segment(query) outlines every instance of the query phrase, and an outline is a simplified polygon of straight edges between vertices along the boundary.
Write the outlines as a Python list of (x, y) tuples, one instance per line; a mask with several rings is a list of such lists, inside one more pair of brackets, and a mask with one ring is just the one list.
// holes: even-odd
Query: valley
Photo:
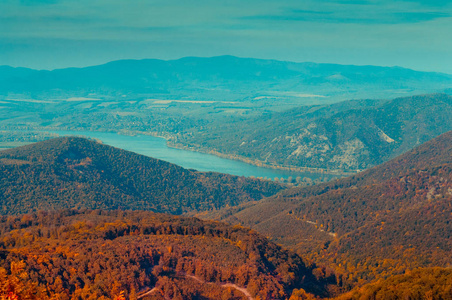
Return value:
[(203, 172), (214, 172), (225, 173), (238, 176), (262, 178), (272, 180), (277, 178), (281, 181), (287, 180), (290, 176), (294, 183), (298, 177), (299, 182), (305, 178), (309, 178), (314, 182), (328, 181), (333, 175), (320, 173), (316, 173), (314, 169), (310, 172), (301, 173), (294, 170), (274, 169), (256, 166), (236, 160), (234, 160), (227, 156), (215, 155), (208, 153), (193, 151), (171, 147), (164, 138), (147, 135), (135, 135), (131, 136), (127, 135), (103, 132), (69, 131), (52, 131), (48, 133), (42, 132), (45, 134), (53, 134), (61, 136), (78, 136), (87, 137), (99, 140), (103, 143), (140, 154), (170, 162), (188, 169), (193, 169)]
[[(36, 131), (77, 131), (112, 132), (130, 135), (147, 135), (166, 138), (169, 147), (206, 153), (258, 166), (288, 171), (330, 174), (329, 179), (334, 176), (350, 175), (382, 163), (451, 129), (452, 102), (448, 87), (452, 84), (452, 76), (445, 74), (420, 72), (395, 68), (364, 67), (316, 64), (309, 65), (226, 57), (165, 62), (159, 61), (119, 61), (89, 68), (46, 71), (6, 69), (2, 82), (7, 89), (0, 93), (0, 130), (5, 132)], [(401, 97), (396, 92), (380, 95), (381, 90), (390, 91), (389, 85), (412, 85), (414, 90)], [(253, 87), (273, 86), (264, 91), (272, 93), (285, 88), (289, 81), (291, 88), (283, 93), (286, 98), (277, 98), (262, 94)], [(144, 80), (149, 84), (169, 87), (165, 92), (145, 91), (135, 85)], [(344, 83), (331, 82), (331, 76), (338, 73), (355, 78)], [(351, 90), (367, 91), (368, 95), (356, 95), (337, 92), (347, 87)], [(231, 77), (233, 73), (244, 77), (247, 71), (247, 81)], [(134, 75), (124, 71), (136, 67)], [(245, 64), (251, 68), (245, 72), (242, 68)], [(178, 82), (176, 91), (170, 83)], [(200, 81), (207, 88), (199, 90)], [(36, 87), (30, 86), (30, 80), (36, 83)], [(310, 94), (301, 90), (310, 88)], [(210, 94), (218, 91), (222, 96)], [(420, 94), (425, 91), (438, 93)], [(313, 93), (318, 88), (323, 92)], [(279, 176), (264, 176), (272, 179)], [(199, 88), (195, 94), (194, 85)], [(17, 133), (19, 140), (24, 138)], [(11, 147), (10, 143), (2, 147)]]
[(265, 116), (226, 124), (212, 122), (202, 130), (193, 129), (189, 134), (180, 134), (169, 140), (184, 145), (189, 145), (197, 149), (214, 149), (219, 152), (237, 156), (268, 165), (284, 166), (291, 168), (322, 170), (327, 173), (350, 174), (380, 164), (405, 152), (439, 135), (452, 129), (452, 97), (444, 94), (434, 94), (392, 99), (388, 101), (374, 100), (365, 100), (347, 101), (324, 106), (305, 106), (283, 112), (271, 113)]
[[(0, 275), (4, 284), (0, 288), (12, 290), (19, 295), (31, 294), (40, 299), (55, 297), (70, 299), (70, 295), (84, 298), (111, 299), (122, 295), (128, 299), (156, 299), (200, 297), (238, 299), (260, 298), (275, 299), (329, 297), (341, 299), (354, 299), (379, 294), (384, 300), (396, 286), (399, 294), (420, 299), (430, 294), (439, 299), (449, 297), (452, 275), (449, 270), (452, 247), (450, 243), (451, 185), (452, 132), (448, 132), (382, 165), (353, 176), (310, 187), (285, 188), (271, 182), (214, 173), (202, 173), (84, 139), (72, 137), (58, 138), (0, 152), (2, 208), (4, 216), (0, 218)], [(141, 209), (226, 221), (230, 224), (193, 218), (184, 218), (141, 211), (127, 211)], [(119, 257), (120, 269), (109, 261), (110, 256)], [(77, 273), (72, 266), (84, 266), (86, 274)], [(133, 276), (123, 277), (124, 268), (133, 270)], [(143, 295), (139, 291), (151, 288), (158, 292)], [(240, 257), (250, 262), (250, 269), (245, 270)], [(58, 277), (44, 275), (47, 269)], [(276, 262), (290, 265), (277, 267)], [(107, 277), (106, 268), (113, 268)], [(240, 239), (234, 237), (235, 232), (240, 233)]]
[(0, 0), (0, 300), (452, 300), (452, 0), (321, 0), (135, 1), (121, 0)]
[(450, 265), (452, 246), (450, 237), (452, 230), (450, 219), (451, 215), (452, 185), (451, 171), (452, 157), (452, 132), (450, 131), (386, 163), (356, 175), (311, 187), (290, 189), (256, 203), (246, 203), (234, 208), (226, 208), (222, 211), (198, 214), (199, 217), (226, 221), (232, 224), (241, 224), (252, 228), (264, 234), (274, 241), (281, 244), (318, 263), (325, 263), (340, 273), (347, 274), (349, 279), (359, 284), (379, 278), (400, 273), (407, 269), (415, 269), (421, 267), (440, 266), (446, 268)]
[(450, 271), (452, 252), (452, 117), (451, 75), (398, 68), (287, 62), (222, 56), (210, 58), (187, 58), (176, 60), (123, 60), (86, 68), (72, 68), (49, 71), (0, 66), (0, 296), (9, 299), (132, 299), (452, 299), (452, 275)]

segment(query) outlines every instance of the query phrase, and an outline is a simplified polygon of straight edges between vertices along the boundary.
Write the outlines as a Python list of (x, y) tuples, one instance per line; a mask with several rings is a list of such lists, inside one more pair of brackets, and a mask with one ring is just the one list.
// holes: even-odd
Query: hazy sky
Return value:
[(414, 1), (388, 0), (335, 0), (282, 0), (278, 1), (258, 0), (0, 0), (0, 65), (21, 66), (44, 69), (92, 65), (125, 58), (149, 58), (172, 59), (188, 56), (213, 56), (229, 54), (244, 57), (264, 58), (304, 62), (308, 61), (347, 64), (366, 64), (390, 66), (396, 65), (421, 70), (438, 71), (452, 73), (452, 0), (418, 0)]

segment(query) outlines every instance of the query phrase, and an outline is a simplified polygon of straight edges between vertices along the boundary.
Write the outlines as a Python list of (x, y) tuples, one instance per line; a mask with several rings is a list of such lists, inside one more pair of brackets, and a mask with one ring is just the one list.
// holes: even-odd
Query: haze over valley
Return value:
[[(175, 61), (144, 60), (140, 61), (119, 61), (89, 68), (40, 71), (25, 69), (4, 68), (0, 92), (3, 96), (1, 105), (4, 116), (0, 122), (0, 128), (7, 131), (22, 130), (52, 130), (107, 131), (131, 135), (144, 134), (165, 137), (170, 146), (215, 154), (262, 166), (293, 169), (299, 171), (325, 172), (338, 175), (365, 169), (383, 162), (452, 128), (449, 116), (451, 112), (450, 88), (452, 76), (446, 74), (419, 72), (400, 68), (364, 67), (306, 63), (304, 64), (223, 56), (211, 58), (187, 58)], [(431, 92), (437, 94), (416, 95)]]
[(231, 299), (235, 300), (392, 299), (452, 299), (452, 65), (451, 54), (452, 3), (448, 1), (294, 1), (190, 1), (61, 0), (7, 1), (0, 3), (0, 170), (0, 299), (31, 300), (104, 300)]
[[(451, 196), (450, 178), (452, 114), (451, 75), (397, 69), (349, 67), (347, 84), (338, 84), (329, 76), (344, 66), (327, 66), (322, 80), (306, 75), (306, 66), (278, 62), (223, 57), (210, 59), (186, 59), (192, 63), (190, 72), (171, 69), (164, 61), (166, 72), (152, 69), (157, 61), (118, 62), (94, 68), (42, 71), (8, 69), (3, 75), (2, 118), (0, 122), (3, 149), (0, 153), (2, 214), (32, 218), (18, 227), (39, 240), (33, 226), (56, 226), (38, 222), (47, 211), (66, 218), (61, 248), (69, 244), (65, 239), (80, 230), (99, 239), (115, 239), (108, 256), (117, 255), (121, 242), (132, 249), (170, 247), (169, 252), (156, 260), (136, 253), (139, 264), (122, 262), (137, 272), (135, 279), (121, 279), (121, 273), (103, 280), (106, 287), (118, 281), (117, 289), (108, 292), (97, 284), (95, 277), (76, 275), (44, 278), (39, 262), (32, 261), (33, 254), (54, 257), (58, 252), (31, 253), (32, 242), (18, 242), (10, 228), (3, 231), (5, 289), (9, 289), (17, 276), (23, 278), (13, 286), (17, 295), (31, 294), (42, 300), (57, 293), (62, 297), (124, 297), (128, 299), (170, 297), (247, 298), (342, 297), (346, 299), (373, 294), (377, 279), (382, 299), (387, 297), (385, 289), (404, 281), (400, 294), (420, 298), (433, 291), (438, 299), (449, 296), (451, 275), (447, 268), (450, 264)], [(270, 269), (261, 271), (254, 261), (243, 261), (242, 267), (206, 266), (209, 260), (199, 250), (190, 258), (185, 253), (199, 236), (211, 238), (205, 230), (189, 233), (172, 224), (178, 220), (165, 221), (163, 229), (151, 229), (156, 237), (149, 240), (146, 229), (129, 222), (130, 210), (143, 210), (225, 221), (232, 225), (249, 226), (267, 237), (258, 237), (273, 247), (289, 247), (293, 271), (283, 271), (263, 261)], [(288, 175), (239, 177), (220, 173), (196, 171), (203, 159), (217, 163), (206, 154), (189, 170), (170, 163), (101, 144), (103, 137), (106, 142), (147, 154), (145, 136), (165, 138), (168, 146), (178, 148), (173, 157), (162, 155), (169, 161), (188, 158), (187, 151), (198, 151), (223, 157), (226, 165), (230, 159), (241, 160), (242, 176), (249, 163), (259, 170), (268, 167)], [(388, 88), (384, 94), (391, 98), (344, 100), (338, 90), (361, 91), (371, 94), (396, 85), (412, 88), (413, 95), (405, 90), (403, 98)], [(229, 250), (222, 240), (213, 239), (208, 246), (223, 251), (226, 262), (239, 255), (233, 247), (243, 248), (235, 240)], [(71, 264), (90, 263), (88, 256), (86, 261), (61, 260), (58, 272), (65, 273)], [(104, 232), (103, 215), (111, 219), (116, 237)], [(303, 77), (307, 78), (291, 93), (276, 93)], [(241, 70), (246, 62), (256, 68), (239, 78), (230, 75)], [(414, 269), (424, 284), (414, 283), (415, 278), (397, 276)], [(53, 244), (62, 233), (50, 233), (40, 243)], [(136, 79), (131, 78), (130, 64), (141, 67)], [(438, 282), (433, 290), (428, 288), (432, 271)], [(56, 137), (70, 133), (95, 138)], [(143, 233), (139, 237), (122, 240), (137, 230)], [(156, 153), (169, 151), (163, 140)], [(230, 240), (229, 233), (214, 233), (223, 239)], [(419, 286), (418, 294), (412, 294), (411, 286)], [(245, 265), (251, 273), (242, 278)], [(417, 90), (436, 93), (416, 95)], [(137, 213), (138, 218), (156, 217)], [(202, 171), (217, 170), (214, 165)], [(37, 289), (31, 282), (47, 289)], [(267, 92), (256, 92), (262, 86)], [(284, 256), (273, 254), (284, 262)], [(98, 276), (105, 274), (97, 268)], [(231, 61), (242, 62), (234, 66)]]

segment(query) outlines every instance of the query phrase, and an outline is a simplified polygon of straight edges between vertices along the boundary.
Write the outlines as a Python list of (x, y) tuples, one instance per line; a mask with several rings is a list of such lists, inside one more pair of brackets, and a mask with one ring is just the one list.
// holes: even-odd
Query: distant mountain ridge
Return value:
[(180, 214), (188, 211), (217, 209), (226, 205), (236, 205), (245, 201), (257, 200), (280, 191), (284, 186), (271, 182), (217, 173), (205, 173), (185, 169), (167, 162), (140, 155), (85, 139), (72, 137), (64, 137), (50, 140), (0, 152), (0, 214), (16, 214), (44, 210), (91, 208), (114, 209), (137, 209)]
[(154, 94), (205, 99), (212, 97), (235, 100), (256, 96), (287, 96), (291, 93), (317, 94), (329, 97), (339, 97), (343, 99), (371, 97), (378, 98), (395, 94), (389, 90), (411, 93), (425, 93), (442, 91), (452, 86), (452, 75), (428, 72), (422, 72), (396, 67), (359, 66), (311, 63), (300, 63), (226, 56), (208, 58), (190, 57), (169, 61), (153, 59), (115, 61), (93, 67), (57, 69), (50, 71), (0, 66), (0, 94), (29, 94), (41, 97), (57, 92), (63, 92), (67, 95), (85, 96), (94, 93), (100, 95), (139, 95)]
[(354, 176), (311, 187), (290, 189), (267, 199), (251, 204), (247, 204), (213, 213), (199, 215), (205, 218), (216, 218), (234, 224), (238, 223), (248, 226), (270, 237), (275, 241), (312, 258), (316, 262), (327, 263), (338, 272), (348, 274), (349, 278), (356, 281), (380, 278), (419, 267), (446, 267), (452, 265), (452, 219), (452, 130), (438, 137), (388, 162)]

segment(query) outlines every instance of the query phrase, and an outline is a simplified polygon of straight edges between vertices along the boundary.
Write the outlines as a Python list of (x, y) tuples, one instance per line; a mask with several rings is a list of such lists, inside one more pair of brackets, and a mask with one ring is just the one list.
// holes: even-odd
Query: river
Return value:
[(159, 159), (181, 166), (188, 169), (194, 169), (200, 171), (211, 171), (224, 173), (241, 176), (250, 177), (252, 176), (272, 179), (276, 178), (286, 178), (291, 177), (294, 179), (299, 176), (311, 178), (313, 180), (326, 175), (313, 173), (302, 173), (254, 166), (243, 162), (219, 157), (214, 155), (172, 148), (168, 147), (165, 139), (147, 135), (139, 135), (131, 136), (114, 133), (85, 131), (48, 131), (63, 136), (67, 136), (71, 135), (88, 137), (97, 139), (108, 145), (127, 150), (140, 154)]

